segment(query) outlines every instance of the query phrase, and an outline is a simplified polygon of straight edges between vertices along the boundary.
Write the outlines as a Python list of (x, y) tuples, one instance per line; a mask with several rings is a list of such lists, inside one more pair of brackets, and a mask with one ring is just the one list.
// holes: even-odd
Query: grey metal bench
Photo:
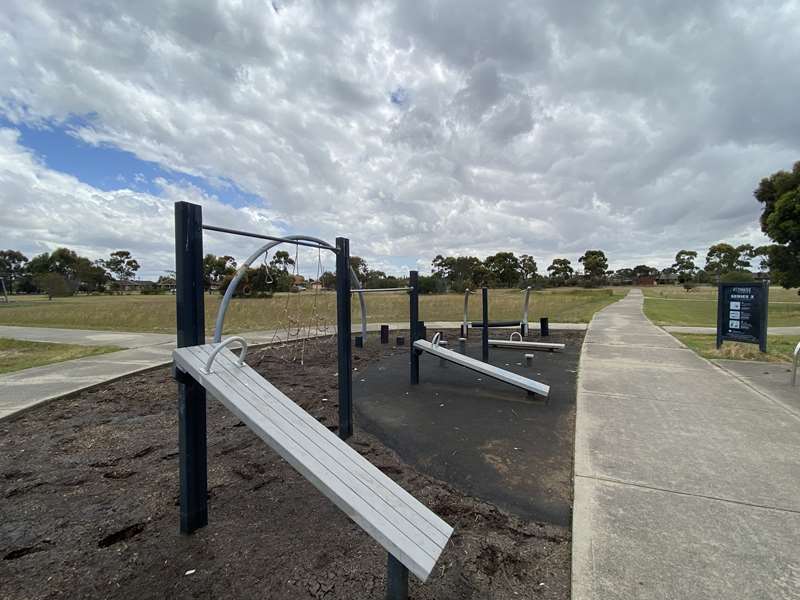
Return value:
[(435, 343), (424, 340), (416, 340), (413, 347), (420, 351), (425, 352), (495, 379), (545, 397), (549, 397), (550, 386), (470, 357), (442, 347)]
[(451, 527), (250, 367), (225, 346), (240, 339), (231, 338), (220, 343), (186, 347), (175, 350), (173, 354), (177, 368), (187, 373), (198, 382), (389, 552), (390, 579), (397, 574), (397, 565), (392, 569), (394, 559), (423, 581), (427, 579), (453, 531)]

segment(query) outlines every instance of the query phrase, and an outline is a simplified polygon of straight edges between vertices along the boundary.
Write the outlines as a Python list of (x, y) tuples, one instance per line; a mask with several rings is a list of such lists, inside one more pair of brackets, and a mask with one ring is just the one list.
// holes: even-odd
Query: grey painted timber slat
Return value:
[(496, 347), (503, 347), (524, 349), (561, 350), (565, 349), (565, 344), (557, 343), (553, 343), (533, 342), (512, 340), (490, 339), (489, 344)]
[[(235, 356), (227, 354), (219, 357), (217, 364), (223, 367), (231, 378), (244, 385), (256, 398), (273, 400), (280, 409), (280, 416), (287, 421), (305, 436), (302, 444), (311, 444), (335, 462), (340, 475), (351, 475), (358, 478), (371, 491), (375, 493), (434, 544), (428, 548), (430, 554), (436, 554), (447, 541), (453, 529), (410, 495), (339, 438), (331, 435), (328, 429), (252, 369), (241, 369)], [(203, 358), (207, 358), (208, 346), (195, 347), (196, 352), (203, 354)], [(386, 486), (387, 481), (392, 483), (391, 489)], [(430, 521), (426, 516), (433, 517)]]
[(448, 349), (442, 348), (424, 340), (417, 340), (414, 344), (415, 348), (426, 352), (477, 372), (545, 397), (549, 396), (550, 386), (489, 364), (458, 353)]
[[(411, 524), (400, 514), (386, 514), (392, 511), (397, 512), (397, 507), (379, 497), (367, 484), (344, 468), (315, 443), (315, 438), (320, 438), (315, 432), (307, 433), (307, 423), (292, 423), (286, 416), (282, 407), (276, 405), (275, 398), (265, 397), (264, 393), (259, 394), (248, 388), (241, 380), (248, 368), (236, 367), (230, 370), (225, 369), (216, 371), (216, 375), (223, 378), (244, 401), (249, 403), (255, 411), (262, 415), (313, 457), (317, 464), (329, 472), (378, 513), (387, 518), (389, 522), (432, 558), (439, 554), (441, 547), (431, 541), (429, 537), (420, 534), (420, 529)], [(199, 360), (205, 362), (207, 355), (200, 347), (192, 347), (192, 351)], [(332, 437), (331, 432), (325, 428), (325, 437)], [(378, 476), (383, 475), (373, 466)], [(425, 524), (424, 529), (430, 528)]]
[[(223, 350), (212, 367), (212, 374), (205, 373), (203, 367), (211, 346), (199, 346), (176, 350), (174, 355), (177, 365), (195, 378), (265, 441), (377, 541), (423, 581), (427, 578), (452, 531), (450, 527), (389, 478), (279, 391), (270, 389), (271, 385), (248, 366), (236, 367), (236, 357), (227, 349)], [(340, 464), (332, 457), (346, 454), (349, 461)], [(422, 517), (410, 522), (408, 516), (413, 514)], [(320, 450), (327, 443), (329, 454)], [(354, 463), (358, 465), (357, 474), (352, 472)], [(266, 384), (256, 385), (259, 379)]]

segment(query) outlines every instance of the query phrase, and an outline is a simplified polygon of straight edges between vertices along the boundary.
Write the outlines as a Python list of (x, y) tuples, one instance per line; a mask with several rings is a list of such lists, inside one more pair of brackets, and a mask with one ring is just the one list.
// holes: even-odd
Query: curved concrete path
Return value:
[(590, 324), (581, 358), (577, 404), (573, 530), (573, 600), (652, 599), (710, 599), (800, 598), (800, 415), (697, 355), (644, 317), (641, 291), (633, 290), (626, 298), (598, 313)]

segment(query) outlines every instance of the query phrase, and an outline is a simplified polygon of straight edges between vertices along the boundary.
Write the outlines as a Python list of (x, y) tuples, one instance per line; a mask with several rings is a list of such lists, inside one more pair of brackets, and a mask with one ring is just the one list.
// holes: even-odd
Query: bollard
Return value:
[(388, 344), (389, 340), (389, 325), (381, 325), (380, 332), (380, 344)]
[(396, 345), (399, 346), (404, 346), (405, 344), (405, 337), (403, 336), (397, 336), (396, 339)]
[(355, 336), (355, 347), (359, 348), (363, 348), (363, 337), (361, 336)]
[(549, 337), (549, 321), (548, 317), (540, 317), (540, 331), (541, 337)]
[(533, 358), (534, 358), (534, 354), (530, 353), (526, 353), (524, 356), (526, 366), (531, 366)]
[(419, 339), (427, 340), (427, 329), (424, 321), (419, 321), (418, 329), (419, 333)]
[(459, 352), (463, 354), (466, 354), (466, 341), (467, 341), (465, 337), (460, 337), (459, 340)]

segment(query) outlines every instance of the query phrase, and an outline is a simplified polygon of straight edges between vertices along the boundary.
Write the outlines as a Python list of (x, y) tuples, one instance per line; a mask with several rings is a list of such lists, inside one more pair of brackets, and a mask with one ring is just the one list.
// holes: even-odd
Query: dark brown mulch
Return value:
[[(178, 534), (178, 495), (176, 385), (166, 367), (36, 408), (0, 425), (0, 598), (325, 598), (360, 599), (384, 597), (386, 552), (211, 397), (208, 406), (210, 525), (191, 537)], [(412, 599), (569, 598), (570, 578), (570, 535), (567, 527), (519, 519), (409, 467), (377, 439), (359, 429), (350, 444), (454, 527), (455, 533), (426, 584), (411, 579)], [(335, 343), (320, 341), (306, 345), (303, 365), (296, 345), (254, 351), (248, 362), (323, 423), (335, 429), (336, 409)], [(371, 343), (355, 354), (354, 366), (362, 370), (397, 350)]]

